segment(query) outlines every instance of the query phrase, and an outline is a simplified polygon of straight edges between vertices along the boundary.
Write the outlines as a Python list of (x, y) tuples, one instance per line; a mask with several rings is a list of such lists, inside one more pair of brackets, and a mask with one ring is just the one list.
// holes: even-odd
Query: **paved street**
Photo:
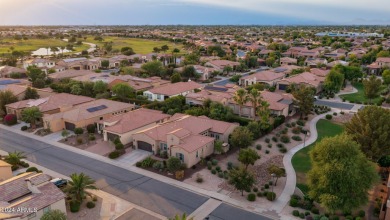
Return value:
[(253, 213), (244, 211), (244, 210), (234, 207), (224, 204), (222, 204), (212, 212), (208, 217), (209, 220), (223, 220), (228, 219), (241, 220), (270, 220), (272, 219), (266, 217), (257, 215)]
[[(0, 149), (8, 152), (21, 151), (27, 153), (27, 159), (42, 166), (67, 176), (73, 173), (83, 172), (90, 176), (97, 181), (97, 185), (100, 189), (145, 208), (151, 210), (164, 216), (171, 217), (179, 213), (185, 213), (190, 214), (208, 200), (208, 198), (168, 184), (130, 171), (104, 162), (57, 147), (51, 145), (7, 130), (1, 129), (0, 136)], [(268, 219), (255, 214), (224, 204), (217, 208), (211, 214), (219, 219), (233, 220), (234, 219)], [(242, 213), (238, 216), (254, 216), (251, 218), (238, 218), (237, 213)]]
[(351, 110), (354, 106), (354, 104), (343, 103), (341, 102), (331, 101), (317, 100), (313, 103), (316, 105), (322, 105), (327, 106), (333, 108), (348, 110)]

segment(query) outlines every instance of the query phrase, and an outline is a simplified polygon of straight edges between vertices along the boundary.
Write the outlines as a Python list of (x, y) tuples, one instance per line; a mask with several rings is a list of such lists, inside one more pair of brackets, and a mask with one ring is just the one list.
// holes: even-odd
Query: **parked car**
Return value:
[(59, 188), (62, 188), (66, 186), (67, 184), (67, 180), (59, 178), (55, 178), (50, 181), (51, 182)]

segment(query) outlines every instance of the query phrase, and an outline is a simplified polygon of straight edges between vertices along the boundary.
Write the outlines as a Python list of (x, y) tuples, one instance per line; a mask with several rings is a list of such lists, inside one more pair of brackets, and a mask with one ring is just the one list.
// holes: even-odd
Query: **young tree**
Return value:
[(260, 157), (256, 151), (250, 148), (246, 148), (248, 149), (240, 149), (238, 157), (238, 161), (239, 161), (244, 165), (246, 170), (247, 170), (248, 166), (250, 165), (254, 165), (254, 164)]
[(270, 127), (271, 125), (270, 120), (270, 116), (271, 112), (269, 108), (270, 104), (266, 101), (262, 100), (259, 104), (257, 111), (257, 113), (260, 119), (259, 121), (260, 127), (262, 131), (267, 131)]
[(61, 210), (55, 209), (57, 210), (50, 210), (41, 216), (40, 220), (66, 220), (67, 218), (67, 217)]
[(126, 101), (130, 94), (134, 93), (135, 92), (134, 89), (127, 84), (121, 83), (114, 85), (111, 90), (121, 101)]
[(284, 177), (286, 176), (286, 172), (284, 168), (276, 166), (276, 165), (273, 164), (267, 168), (268, 172), (270, 175), (274, 174), (276, 178), (274, 185), (276, 186), (277, 182), (280, 177)]
[(194, 78), (194, 77), (196, 78), (197, 73), (194, 67), (194, 66), (191, 65), (189, 66), (184, 67), (182, 74), (183, 77), (188, 78)]
[(303, 114), (307, 115), (310, 113), (313, 106), (314, 100), (314, 95), (315, 93), (313, 88), (308, 86), (302, 85), (297, 88), (294, 88), (292, 92), (294, 99), (295, 104), (298, 106), (300, 112), (300, 116), (302, 119)]
[(77, 95), (81, 95), (83, 91), (83, 90), (80, 84), (73, 84), (71, 87), (71, 94)]
[(153, 61), (150, 61), (142, 65), (141, 68), (152, 76), (163, 76), (164, 71), (162, 62), (157, 60)]
[(234, 147), (246, 148), (247, 147), (251, 145), (253, 141), (253, 135), (251, 131), (248, 128), (239, 126), (241, 127), (234, 128), (236, 129), (232, 132), (230, 139), (230, 144)]
[(64, 140), (67, 141), (67, 137), (68, 137), (70, 133), (65, 129), (61, 132), (61, 136), (66, 139)]
[(0, 93), (0, 115), (3, 116), (6, 114), (6, 107), (4, 107), (8, 104), (10, 104), (18, 101), (18, 98), (9, 90), (1, 90)]
[(331, 70), (327, 76), (326, 76), (324, 84), (326, 90), (335, 92), (335, 93), (339, 92), (343, 85), (344, 81), (344, 75), (337, 71), (333, 70)]
[(173, 173), (179, 170), (180, 170), (181, 166), (181, 162), (179, 158), (175, 157), (170, 157), (167, 161), (167, 168), (169, 171)]
[(242, 106), (246, 104), (248, 100), (248, 98), (246, 90), (242, 89), (238, 89), (240, 90), (237, 90), (233, 97), (233, 100), (236, 102), (239, 107), (239, 115), (241, 118), (241, 114)]
[(109, 66), (109, 60), (102, 60), (101, 63), (102, 68), (103, 68), (107, 69)]
[(351, 135), (351, 137), (361, 145), (361, 149), (366, 156), (373, 161), (376, 161), (383, 156), (390, 154), (390, 110), (386, 109), (376, 106), (366, 106), (366, 107), (353, 116), (350, 121), (345, 124), (345, 130), (347, 134)]
[(171, 83), (175, 83), (180, 82), (182, 81), (180, 73), (177, 72), (175, 73), (170, 77)]
[(25, 96), (24, 98), (25, 100), (30, 99), (38, 99), (39, 97), (39, 95), (36, 89), (29, 87), (28, 86), (25, 92)]
[(34, 106), (34, 107), (25, 108), (22, 112), (21, 114), (22, 116), (22, 120), (27, 123), (30, 123), (31, 127), (31, 128), (35, 129), (36, 127), (36, 121), (40, 118), (42, 117), (42, 113), (40, 111), (38, 107)]
[(214, 151), (219, 154), (224, 153), (225, 153), (223, 149), (223, 142), (220, 140), (216, 140), (214, 143)]
[(368, 161), (359, 148), (359, 144), (354, 141), (347, 135), (338, 135), (338, 136), (322, 139), (314, 148), (310, 153), (311, 160), (313, 165), (308, 174), (309, 196), (317, 201), (330, 212), (333, 213), (338, 210), (346, 211), (350, 211), (365, 204), (368, 200), (368, 192), (377, 180), (378, 176), (372, 163)]
[(95, 180), (94, 180), (88, 176), (83, 173), (77, 174), (78, 173), (74, 173), (70, 175), (71, 179), (64, 190), (67, 194), (70, 197), (75, 201), (79, 202), (81, 203), (85, 197), (87, 195), (91, 196), (89, 195), (91, 194), (86, 191), (88, 189), (96, 190), (97, 188), (95, 185)]
[(363, 80), (364, 90), (365, 95), (370, 101), (370, 103), (372, 103), (372, 99), (379, 97), (381, 89), (382, 81), (378, 78), (375, 76), (373, 75), (368, 79)]
[(229, 174), (230, 178), (229, 182), (238, 190), (241, 191), (242, 197), (243, 195), (243, 191), (251, 188), (255, 182), (255, 178), (253, 174), (245, 169), (244, 167), (240, 167), (239, 169), (232, 169)]
[(5, 157), (4, 161), (14, 166), (16, 166), (20, 164), (22, 159), (25, 159), (26, 157), (22, 152), (18, 152), (17, 151), (9, 153), (8, 152), (8, 156), (5, 156)]

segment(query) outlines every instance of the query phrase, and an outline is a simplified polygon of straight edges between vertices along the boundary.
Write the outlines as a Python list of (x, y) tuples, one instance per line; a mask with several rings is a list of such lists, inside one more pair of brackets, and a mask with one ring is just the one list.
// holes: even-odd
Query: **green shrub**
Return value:
[(272, 148), (272, 144), (270, 142), (267, 146), (268, 148)]
[(305, 212), (305, 216), (307, 216), (311, 214), (309, 213), (311, 212), (307, 211)]
[(157, 162), (153, 163), (152, 167), (154, 168), (152, 169), (158, 170), (162, 170), (164, 168), (164, 164), (160, 161), (155, 161)]
[(232, 170), (233, 168), (233, 163), (229, 161), (227, 164), (227, 168), (228, 170)]
[(251, 192), (251, 189), (250, 188), (246, 188), (245, 191), (249, 193)]
[(214, 168), (213, 170), (212, 168), (211, 173), (215, 175), (217, 172)]
[(207, 165), (208, 170), (211, 170), (212, 169), (212, 165)]
[(361, 217), (365, 217), (365, 211), (364, 210), (361, 210), (358, 212), (358, 216)]
[(276, 198), (276, 194), (273, 192), (268, 192), (267, 195), (267, 200), (272, 201), (274, 201)]
[(268, 154), (271, 152), (268, 150), (266, 150), (265, 153)]
[(142, 165), (141, 161), (137, 161), (139, 162), (136, 162), (136, 167), (141, 167)]
[(218, 177), (223, 178), (224, 176), (223, 172), (219, 172), (218, 175)]
[(285, 147), (284, 144), (280, 143), (278, 143), (277, 146), (279, 148), (284, 148)]
[(286, 153), (287, 151), (287, 149), (283, 147), (284, 148), (280, 148), (279, 151), (282, 153)]
[(82, 144), (83, 143), (83, 139), (79, 137), (79, 138), (76, 139), (76, 140), (78, 144)]
[(14, 171), (20, 168), (19, 167), (18, 165), (12, 165), (11, 168), (12, 171)]
[(301, 133), (302, 128), (298, 126), (296, 128), (295, 126), (292, 130), (292, 133), (297, 134)]
[(292, 198), (293, 199), (290, 199), (289, 205), (292, 207), (298, 207), (299, 203), (300, 202), (296, 199)]
[(96, 127), (94, 124), (90, 124), (88, 125), (87, 126), (87, 132), (91, 134), (95, 133)]
[(91, 209), (95, 207), (95, 203), (91, 201), (89, 201), (89, 203), (88, 201), (86, 205), (87, 207), (87, 208)]
[(337, 116), (337, 113), (335, 112), (332, 114), (335, 116)]
[(220, 166), (216, 166), (216, 169), (218, 172), (222, 170), (221, 169)]
[(292, 215), (298, 217), (299, 215), (300, 214), (298, 210), (293, 210)]
[(80, 135), (83, 134), (84, 130), (81, 128), (76, 128), (75, 127), (74, 132), (76, 135)]
[(212, 161), (212, 165), (214, 165), (214, 166), (218, 164), (218, 160), (217, 159), (213, 159)]
[(70, 204), (70, 211), (73, 213), (75, 213), (79, 211), (80, 209), (80, 203), (76, 201), (71, 201)]
[(212, 162), (211, 161), (207, 161), (207, 166), (212, 166)]
[(253, 193), (251, 193), (247, 195), (247, 200), (252, 202), (256, 200), (256, 195)]
[(254, 187), (253, 190), (253, 192), (258, 192), (258, 188), (256, 187)]
[(330, 217), (330, 220), (339, 220), (339, 217), (337, 216), (334, 216)]
[(261, 192), (257, 192), (257, 197), (263, 197), (263, 193)]
[(353, 216), (349, 215), (345, 217), (345, 220), (353, 220), (354, 219)]
[(120, 155), (118, 151), (112, 151), (109, 155), (108, 157), (111, 159), (115, 159), (119, 157)]
[(280, 139), (281, 142), (286, 143), (290, 143), (290, 139), (289, 136), (285, 135), (282, 135)]
[(265, 189), (269, 189), (269, 184), (265, 184), (264, 187)]
[(303, 126), (305, 125), (305, 121), (301, 120), (298, 120), (296, 123), (298, 124), (296, 125)]
[(22, 126), (21, 129), (21, 131), (26, 131), (28, 128), (28, 126)]
[(292, 139), (296, 141), (302, 141), (302, 138), (299, 136), (292, 136)]
[(272, 141), (277, 142), (278, 142), (278, 141), (277, 137), (273, 136), (275, 137), (272, 137)]
[(300, 213), (299, 217), (302, 219), (306, 218), (305, 217), (304, 213)]
[(20, 164), (22, 167), (27, 168), (29, 167), (29, 164), (23, 161), (21, 161)]
[(30, 167), (28, 168), (27, 168), (26, 172), (37, 172), (38, 174), (38, 169), (35, 167)]
[(315, 214), (319, 214), (319, 209), (315, 207), (314, 206), (311, 210), (312, 213)]
[(150, 158), (152, 157), (148, 157), (141, 162), (141, 166), (144, 168), (152, 167), (153, 165), (156, 161), (157, 160)]
[(89, 140), (92, 141), (96, 140), (96, 136), (95, 138), (94, 134), (90, 134), (89, 136)]
[(197, 184), (198, 183), (202, 183), (203, 181), (203, 179), (201, 175), (198, 175), (196, 179)]
[(256, 147), (257, 150), (261, 150), (262, 148), (263, 147), (259, 144), (257, 144)]
[(328, 114), (327, 113), (326, 118), (327, 120), (331, 120), (332, 119), (332, 115)]
[(17, 118), (15, 114), (8, 114), (3, 118), (4, 124), (5, 124), (9, 126), (14, 125), (17, 123)]
[(116, 151), (117, 150), (121, 150), (124, 149), (124, 145), (121, 143), (117, 143), (115, 146)]
[(265, 138), (265, 142), (268, 143), (270, 142), (270, 139), (269, 138)]

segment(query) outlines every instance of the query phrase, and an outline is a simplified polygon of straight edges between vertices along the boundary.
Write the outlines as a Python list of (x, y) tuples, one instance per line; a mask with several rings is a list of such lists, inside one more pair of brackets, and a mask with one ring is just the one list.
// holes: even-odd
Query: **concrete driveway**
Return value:
[(122, 163), (122, 165), (128, 166), (132, 166), (139, 161), (143, 160), (144, 159), (151, 155), (152, 155), (152, 153), (147, 151), (137, 149), (135, 150), (131, 150), (130, 152), (123, 155), (119, 157), (116, 161)]
[[(62, 131), (58, 131), (42, 137), (43, 138), (47, 140), (53, 141), (57, 142), (65, 138), (62, 135)], [(74, 132), (73, 131), (69, 131), (68, 129), (69, 134), (68, 137), (74, 135)]]

